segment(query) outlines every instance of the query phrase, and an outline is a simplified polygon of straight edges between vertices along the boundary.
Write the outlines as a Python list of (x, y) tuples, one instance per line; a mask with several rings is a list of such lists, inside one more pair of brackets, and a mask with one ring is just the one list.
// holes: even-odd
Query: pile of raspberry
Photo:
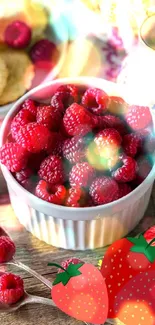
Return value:
[(31, 99), (25, 100), (12, 122), (8, 141), (0, 150), (0, 160), (10, 171), (20, 185), (41, 199), (54, 204), (70, 207), (88, 207), (106, 204), (119, 199), (128, 194), (143, 182), (151, 170), (152, 166), (152, 157), (155, 147), (155, 139), (153, 135), (152, 118), (148, 107), (127, 104), (121, 97), (109, 96), (103, 90), (72, 85), (62, 85), (54, 93), (49, 104), (38, 103)]

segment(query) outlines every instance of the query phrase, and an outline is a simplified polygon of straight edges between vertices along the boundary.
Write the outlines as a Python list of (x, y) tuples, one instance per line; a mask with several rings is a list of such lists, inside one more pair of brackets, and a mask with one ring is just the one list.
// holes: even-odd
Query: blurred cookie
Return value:
[(4, 60), (3, 61), (3, 56), (2, 58), (0, 54), (0, 97), (2, 93), (6, 86), (8, 77), (8, 71), (7, 66)]
[(34, 76), (34, 68), (28, 56), (25, 52), (21, 51), (12, 50), (8, 49), (9, 50), (2, 51), (0, 55), (4, 61), (9, 72), (7, 83), (0, 97), (0, 105), (2, 105), (7, 104), (16, 100), (24, 94), (26, 90), (30, 88), (32, 80)]

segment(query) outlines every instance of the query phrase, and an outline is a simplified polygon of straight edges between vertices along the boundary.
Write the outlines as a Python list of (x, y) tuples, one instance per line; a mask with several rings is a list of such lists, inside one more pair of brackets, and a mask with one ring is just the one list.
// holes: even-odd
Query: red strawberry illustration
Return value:
[(66, 270), (56, 264), (50, 263), (47, 265), (59, 267), (64, 271), (57, 274), (56, 278), (53, 284), (53, 287), (51, 291), (51, 295), (53, 300), (57, 307), (70, 316), (82, 321), (88, 322), (94, 324), (104, 324), (107, 318), (108, 308), (108, 298), (107, 289), (103, 278), (99, 270), (94, 266), (90, 264), (86, 264), (81, 263), (77, 264), (69, 264)]
[[(151, 271), (155, 271), (155, 247), (150, 245), (155, 239), (148, 244), (145, 238), (141, 235), (137, 238), (133, 238), (131, 237), (122, 239), (117, 241), (109, 247), (103, 259), (101, 270), (102, 275), (105, 280), (107, 287), (109, 299), (109, 309), (108, 318), (113, 318), (117, 317), (117, 312), (115, 308), (115, 301), (124, 286), (124, 285), (128, 284), (130, 280), (139, 275), (143, 272)], [(135, 324), (137, 325), (142, 323), (140, 322)]]
[(155, 270), (143, 272), (134, 277), (122, 288), (114, 302), (114, 309), (118, 319), (126, 325), (137, 325), (141, 324), (148, 325), (155, 325)]

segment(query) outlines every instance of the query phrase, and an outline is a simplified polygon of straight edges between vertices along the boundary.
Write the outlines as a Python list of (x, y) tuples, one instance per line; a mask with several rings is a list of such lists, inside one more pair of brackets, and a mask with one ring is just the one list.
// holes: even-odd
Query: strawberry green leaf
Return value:
[(130, 249), (131, 252), (140, 253), (144, 255), (150, 262), (151, 263), (153, 263), (155, 260), (155, 246), (151, 246), (151, 244), (154, 240), (148, 244), (148, 243), (142, 234), (139, 234), (141, 235), (137, 238), (127, 237), (127, 240), (134, 244)]
[[(58, 273), (56, 276), (56, 278), (54, 282), (53, 281), (53, 285), (55, 285), (61, 283), (65, 286), (69, 281), (72, 278), (76, 276), (78, 276), (82, 274), (79, 270), (80, 267), (83, 266), (83, 263), (76, 264), (76, 265), (71, 263), (64, 272)], [(56, 266), (56, 264), (52, 263), (47, 264), (51, 266)], [(58, 268), (58, 265), (57, 266)]]

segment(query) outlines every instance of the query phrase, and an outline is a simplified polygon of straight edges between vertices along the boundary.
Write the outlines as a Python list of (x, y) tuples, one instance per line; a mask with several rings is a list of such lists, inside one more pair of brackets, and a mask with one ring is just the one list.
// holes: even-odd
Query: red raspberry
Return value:
[(107, 94), (102, 90), (95, 88), (88, 88), (84, 94), (82, 98), (82, 103), (84, 106), (85, 107), (91, 111), (95, 114), (101, 115), (102, 114), (107, 110), (107, 106), (109, 101), (109, 98)]
[(65, 140), (64, 142), (62, 152), (63, 150), (63, 156), (67, 159), (68, 159), (71, 164), (80, 162), (84, 159), (85, 155), (84, 149), (85, 147), (84, 139), (81, 137), (80, 137), (77, 136), (70, 139)]
[(116, 181), (123, 183), (125, 182), (129, 182), (133, 180), (136, 176), (137, 165), (135, 160), (131, 157), (127, 156), (122, 156), (120, 159), (123, 165), (117, 169), (117, 170), (112, 173), (112, 175)]
[(47, 151), (49, 156), (50, 155), (62, 156), (62, 150), (65, 139), (64, 138), (60, 133), (55, 132), (55, 135), (54, 133), (53, 131), (52, 135), (53, 133), (53, 140)]
[(61, 120), (62, 119), (61, 114), (57, 109), (49, 105), (50, 106), (44, 106), (38, 107), (37, 111), (37, 115), (36, 119), (39, 124), (43, 124), (45, 126), (50, 130), (55, 131), (59, 129), (59, 125)]
[(124, 136), (123, 141), (123, 148), (126, 154), (129, 156), (133, 157), (138, 153), (142, 146), (142, 137), (137, 134), (133, 133), (129, 134), (128, 134)]
[(80, 207), (84, 205), (85, 201), (85, 193), (83, 189), (79, 186), (75, 186), (75, 187), (70, 188), (68, 192), (68, 195), (66, 201), (66, 206), (71, 207)]
[(120, 183), (118, 184), (119, 190), (117, 199), (119, 199), (125, 196), (131, 192), (132, 191), (130, 186), (128, 185), (130, 184), (124, 183)]
[(36, 188), (35, 194), (41, 199), (51, 203), (59, 205), (63, 205), (65, 200), (66, 194), (67, 193), (66, 188), (62, 185), (52, 185), (43, 180), (40, 180)]
[(152, 168), (152, 165), (148, 158), (144, 156), (140, 156), (137, 161), (138, 168), (137, 169), (136, 177), (135, 181), (137, 185), (141, 184), (143, 182), (150, 172)]
[(28, 155), (27, 151), (18, 144), (16, 143), (7, 143), (0, 148), (0, 159), (1, 163), (5, 165), (11, 172), (18, 172), (25, 168), (27, 163)]
[(58, 88), (56, 94), (57, 92), (60, 93), (58, 92), (63, 93), (69, 93), (71, 97), (72, 96), (74, 100), (75, 103), (78, 99), (78, 89), (75, 85), (69, 84), (65, 85), (63, 85)]
[(114, 152), (118, 152), (118, 149), (119, 151), (122, 140), (122, 139), (120, 135), (117, 130), (116, 130), (112, 128), (110, 129), (106, 129), (102, 131), (101, 131), (95, 136), (94, 141), (97, 146), (100, 155), (106, 158), (110, 158), (113, 154)]
[(68, 92), (56, 92), (52, 98), (51, 101), (51, 105), (61, 112), (62, 113), (64, 113), (67, 108), (72, 104), (74, 103), (74, 97)]
[[(70, 258), (66, 260), (61, 263), (61, 266), (66, 270), (70, 264), (74, 264), (75, 265), (83, 263), (83, 264), (86, 263), (77, 258), (73, 257), (74, 258)], [(59, 273), (63, 272), (63, 270), (59, 269), (58, 272)]]
[(35, 172), (38, 171), (43, 160), (47, 157), (47, 153), (44, 151), (42, 151), (38, 153), (31, 154), (28, 160), (28, 165), (27, 163), (28, 168), (29, 168)]
[(92, 199), (95, 205), (100, 205), (109, 203), (117, 199), (119, 190), (118, 185), (115, 180), (114, 181), (111, 177), (107, 177), (103, 176), (103, 177), (96, 178), (92, 183), (89, 191)]
[(10, 273), (4, 273), (0, 278), (0, 303), (9, 305), (14, 304), (20, 300), (24, 295), (24, 285), (23, 281), (20, 277)]
[(117, 115), (124, 115), (127, 111), (128, 106), (126, 102), (120, 97), (115, 96), (111, 96), (110, 95), (108, 104), (107, 108), (110, 113)]
[(76, 186), (80, 186), (85, 187), (89, 186), (89, 185), (92, 181), (95, 175), (95, 172), (93, 168), (89, 163), (85, 162), (81, 163), (79, 163), (73, 166), (70, 173), (69, 178), (70, 185), (73, 187)]
[(16, 180), (25, 188), (28, 190), (30, 190), (32, 186), (32, 180), (31, 182), (30, 178), (33, 174), (32, 170), (28, 168), (26, 168), (17, 173), (15, 175)]
[(35, 117), (37, 113), (37, 107), (35, 102), (31, 99), (26, 99), (22, 105), (22, 109), (23, 108), (31, 112), (31, 115), (32, 113)]
[(64, 181), (64, 170), (62, 160), (60, 157), (53, 155), (46, 157), (45, 159), (41, 164), (40, 169), (38, 173), (40, 177), (41, 178), (47, 182), (54, 185), (55, 184), (62, 184)]
[(29, 26), (23, 22), (21, 21), (13, 21), (12, 23), (8, 25), (5, 31), (4, 38), (5, 36), (5, 42), (6, 42), (8, 46), (15, 48), (20, 49), (27, 47), (30, 42), (31, 38), (31, 30)]
[(132, 105), (134, 106), (130, 106), (126, 115), (126, 121), (130, 127), (134, 130), (138, 130), (143, 129), (152, 123), (152, 119), (149, 107), (147, 107)]
[(81, 136), (86, 134), (92, 130), (93, 124), (92, 115), (83, 107), (75, 103), (74, 103), (67, 109), (63, 118), (63, 121), (64, 127), (69, 136), (81, 135)]
[(49, 69), (50, 68), (53, 66), (53, 61), (55, 56), (57, 56), (57, 50), (56, 45), (52, 42), (46, 39), (42, 39), (38, 41), (31, 47), (30, 54), (31, 59), (35, 65), (39, 68)]
[(48, 128), (43, 125), (40, 125), (36, 123), (29, 123), (21, 128), (18, 133), (16, 139), (17, 143), (28, 151), (34, 153), (40, 152), (42, 150), (46, 150), (48, 147), (50, 143), (52, 135)]
[(13, 257), (15, 254), (16, 249), (14, 244), (12, 240), (7, 236), (0, 236), (0, 263), (4, 263), (10, 261)]
[(22, 126), (23, 126), (31, 122), (34, 122), (35, 120), (35, 116), (27, 109), (23, 109), (19, 111), (19, 112), (14, 118), (11, 124), (11, 132), (12, 136), (16, 141), (17, 135), (18, 133)]
[(127, 132), (124, 122), (118, 117), (110, 115), (106, 115), (104, 116), (98, 116), (94, 122), (95, 123), (97, 128), (101, 129), (108, 128), (113, 128), (117, 130), (120, 134), (121, 135), (123, 135), (127, 133)]

